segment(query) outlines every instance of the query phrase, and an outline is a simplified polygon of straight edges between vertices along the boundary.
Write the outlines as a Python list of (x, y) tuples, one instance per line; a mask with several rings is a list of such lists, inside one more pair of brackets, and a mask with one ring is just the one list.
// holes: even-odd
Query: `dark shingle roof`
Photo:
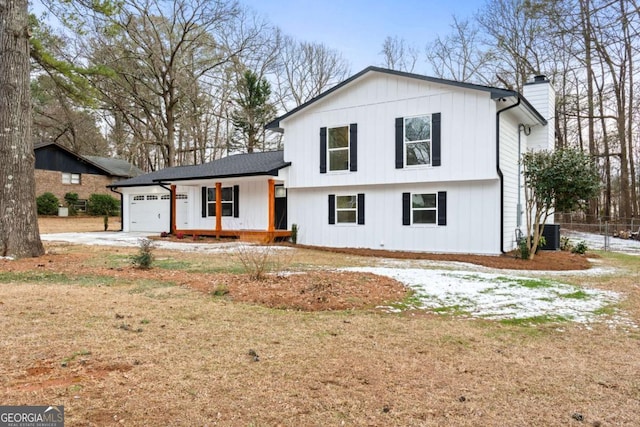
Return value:
[(82, 157), (108, 171), (112, 176), (127, 177), (134, 177), (145, 173), (144, 171), (124, 160), (115, 158), (109, 158), (94, 156), (83, 155)]
[(56, 142), (39, 142), (34, 144), (34, 151), (49, 146), (53, 146), (94, 166), (112, 176), (125, 178), (137, 176), (145, 172), (124, 160), (116, 158), (109, 158), (96, 156), (82, 155), (71, 150)]
[(207, 179), (265, 175), (277, 175), (279, 170), (290, 165), (290, 162), (284, 162), (282, 151), (274, 151), (246, 154), (238, 154), (215, 160), (211, 162), (199, 165), (173, 167), (143, 175), (130, 179), (113, 183), (108, 187), (127, 187), (156, 185), (163, 183), (196, 179)]

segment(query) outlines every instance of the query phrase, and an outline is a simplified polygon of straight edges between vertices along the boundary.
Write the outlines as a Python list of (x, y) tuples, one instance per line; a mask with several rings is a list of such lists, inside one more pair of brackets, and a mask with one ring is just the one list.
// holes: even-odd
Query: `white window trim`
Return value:
[[(332, 174), (341, 174), (349, 172), (351, 166), (350, 162), (351, 141), (351, 129), (349, 124), (344, 125), (339, 125), (327, 127), (326, 141), (327, 149), (327, 173)], [(330, 148), (330, 138), (329, 134), (331, 129), (337, 129), (340, 128), (347, 128), (347, 147), (334, 148)], [(347, 152), (347, 165), (345, 169), (333, 170), (331, 168), (331, 151), (340, 151), (345, 149)]]
[[(335, 194), (335, 225), (342, 226), (354, 226), (358, 225), (358, 194), (339, 194), (341, 195)], [(338, 208), (338, 197), (351, 197), (355, 198), (355, 208)], [(352, 222), (339, 222), (338, 217), (338, 212), (346, 212), (355, 211), (355, 220)]]
[[(433, 123), (432, 114), (417, 114), (419, 115), (408, 116), (403, 118), (403, 160), (404, 168), (409, 169), (415, 169), (432, 168), (433, 156), (433, 143), (432, 145), (433, 137)], [(431, 138), (427, 140), (410, 141), (406, 141), (406, 123), (407, 119), (417, 118), (415, 117), (429, 117), (430, 134)], [(429, 164), (425, 164), (407, 165), (407, 144), (413, 144), (421, 142), (429, 142)], [(418, 194), (428, 194), (426, 193), (415, 193)]]
[[(234, 195), (233, 186), (228, 187), (221, 187), (221, 194), (223, 190), (229, 188), (231, 195), (231, 200), (222, 200), (221, 205), (227, 204), (231, 204), (231, 211), (230, 215), (225, 215), (221, 213), (221, 217), (234, 217)], [(215, 218), (215, 215), (209, 215), (209, 205), (212, 204), (215, 206), (216, 202), (215, 200), (209, 200), (209, 188), (214, 190), (213, 194), (216, 194), (215, 190), (217, 189), (214, 187), (207, 187), (207, 218)], [(224, 209), (221, 210), (224, 211)]]
[[(438, 192), (432, 193), (425, 193), (411, 192), (410, 195), (411, 222), (411, 226), (424, 227), (437, 227), (438, 223)], [(435, 195), (435, 207), (431, 208), (413, 208), (413, 195)], [(416, 223), (414, 220), (414, 211), (435, 211), (435, 221), (432, 223)]]
[[(65, 185), (80, 185), (81, 183), (81, 174), (77, 173), (62, 172), (61, 175), (61, 183)], [(65, 177), (67, 178), (65, 181)], [(76, 178), (75, 180), (73, 179)]]

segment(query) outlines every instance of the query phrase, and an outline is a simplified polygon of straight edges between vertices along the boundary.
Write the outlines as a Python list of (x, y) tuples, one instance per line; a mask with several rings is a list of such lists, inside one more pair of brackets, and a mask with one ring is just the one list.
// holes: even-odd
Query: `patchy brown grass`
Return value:
[[(367, 275), (313, 276), (318, 266), (361, 265), (371, 261), (370, 257), (298, 249), (290, 261), (296, 269), (312, 271), (300, 285), (290, 283), (297, 275), (251, 283), (234, 272), (237, 263), (233, 256), (157, 252), (157, 266), (146, 272), (130, 268), (127, 258), (135, 249), (47, 245), (50, 254), (42, 258), (0, 263), (0, 327), (3, 331), (0, 353), (0, 400), (5, 404), (64, 404), (68, 426), (148, 425), (303, 426), (346, 425), (399, 426), (449, 425), (456, 426), (574, 426), (636, 426), (640, 409), (640, 334), (635, 330), (608, 324), (581, 325), (571, 323), (521, 326), (421, 313), (386, 314), (372, 309), (369, 302), (330, 311), (270, 308), (269, 299), (296, 287), (300, 298), (338, 290), (344, 300), (348, 289), (361, 296), (378, 282)], [(640, 320), (640, 272), (636, 258), (605, 255), (598, 262), (620, 269), (606, 276), (566, 276), (568, 280), (625, 293), (628, 299), (620, 304), (637, 324)], [(242, 292), (264, 297), (264, 301), (243, 302)], [(214, 296), (209, 292), (227, 285), (230, 293)], [(388, 283), (392, 298), (400, 298), (394, 283)]]
[[(72, 217), (44, 216), (38, 216), (39, 231), (44, 234), (70, 232), (95, 232), (104, 231), (104, 224), (102, 216), (93, 216), (79, 215)], [(109, 217), (109, 222), (108, 231), (118, 231), (121, 227), (121, 222), (120, 217)]]

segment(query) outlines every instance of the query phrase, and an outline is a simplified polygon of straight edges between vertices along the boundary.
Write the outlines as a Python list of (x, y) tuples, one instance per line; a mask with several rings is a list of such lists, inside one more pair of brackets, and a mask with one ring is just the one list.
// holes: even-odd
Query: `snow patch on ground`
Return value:
[[(564, 284), (559, 281), (563, 276), (598, 275), (611, 273), (616, 270), (602, 267), (573, 271), (521, 271), (511, 270), (501, 271), (467, 263), (418, 260), (377, 259), (376, 266), (347, 268), (342, 270), (365, 272), (386, 276), (399, 281), (415, 291), (414, 308), (430, 310), (443, 313), (465, 314), (473, 317), (491, 319), (527, 319), (536, 318), (563, 319), (585, 323), (603, 320), (613, 327), (620, 325), (630, 328), (639, 328), (630, 319), (608, 307), (622, 300), (624, 296), (619, 293)], [(71, 233), (41, 234), (42, 240), (68, 242), (76, 244), (136, 247), (149, 233), (96, 232), (92, 233)], [(160, 249), (210, 253), (232, 253), (236, 251), (262, 251), (265, 247), (242, 242), (206, 243), (187, 243), (159, 240), (154, 240), (154, 245)], [(585, 241), (590, 249), (601, 249), (604, 243), (603, 236), (586, 233), (569, 232), (572, 242)], [(611, 238), (610, 250), (640, 255), (640, 242)], [(268, 250), (292, 250), (292, 248), (279, 246), (269, 246)], [(616, 314), (600, 317), (600, 312)], [(388, 307), (391, 312), (400, 308)]]
[[(562, 230), (562, 235), (569, 238), (570, 242), (573, 244), (583, 241), (586, 243), (589, 249), (598, 250), (605, 250), (605, 236), (593, 233), (580, 232), (569, 230)], [(640, 255), (640, 241), (631, 239), (623, 239), (614, 237), (610, 237), (608, 240), (609, 251), (618, 252), (635, 255)]]
[[(66, 233), (42, 234), (41, 239), (45, 241), (56, 241), (99, 246), (113, 246), (136, 247), (140, 245), (140, 240), (148, 237), (149, 233), (139, 232), (130, 232), (126, 233), (122, 232), (86, 232), (84, 233)], [(265, 246), (258, 246), (248, 243), (238, 241), (228, 242), (205, 243), (179, 242), (164, 240), (153, 240), (154, 247), (158, 249), (174, 250), (186, 252), (209, 253), (231, 253), (238, 250), (247, 251), (262, 251)], [(289, 247), (277, 246), (268, 246), (270, 251), (291, 250)]]
[[(598, 320), (599, 313), (603, 308), (618, 302), (624, 297), (619, 293), (580, 287), (542, 278), (518, 276), (509, 274), (410, 268), (368, 267), (355, 267), (343, 270), (371, 273), (389, 277), (399, 281), (414, 291), (414, 308), (431, 310), (441, 313), (462, 314), (484, 319), (520, 319), (543, 318), (589, 323)], [(630, 320), (618, 316), (618, 322), (637, 329)], [(395, 308), (388, 307), (392, 312)]]

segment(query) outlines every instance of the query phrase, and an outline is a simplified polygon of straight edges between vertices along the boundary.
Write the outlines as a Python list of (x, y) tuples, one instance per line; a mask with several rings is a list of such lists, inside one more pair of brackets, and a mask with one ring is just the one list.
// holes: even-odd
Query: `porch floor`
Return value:
[(237, 238), (241, 240), (252, 241), (258, 241), (262, 243), (270, 243), (277, 239), (283, 239), (291, 237), (291, 231), (285, 230), (275, 230), (271, 231), (265, 230), (218, 230), (204, 229), (187, 229), (183, 230), (176, 230), (175, 234), (182, 233), (183, 235), (194, 236), (201, 236), (221, 238)]

